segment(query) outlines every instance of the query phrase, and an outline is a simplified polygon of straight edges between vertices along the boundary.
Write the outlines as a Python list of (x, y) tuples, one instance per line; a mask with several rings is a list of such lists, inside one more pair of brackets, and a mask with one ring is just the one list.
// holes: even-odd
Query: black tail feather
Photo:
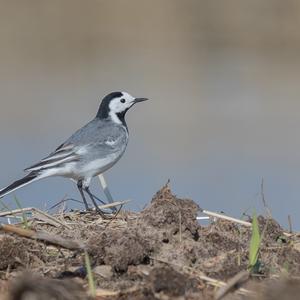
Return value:
[(29, 183), (33, 180), (38, 176), (38, 173), (36, 172), (31, 172), (26, 176), (14, 182), (5, 188), (1, 190), (0, 191), (0, 198), (21, 187)]

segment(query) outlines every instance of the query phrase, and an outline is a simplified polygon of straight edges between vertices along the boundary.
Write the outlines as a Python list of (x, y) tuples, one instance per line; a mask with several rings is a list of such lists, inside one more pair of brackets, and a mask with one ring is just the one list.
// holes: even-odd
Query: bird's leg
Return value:
[[(89, 190), (89, 192), (95, 200), (96, 200), (105, 205), (106, 204), (108, 204), (96, 196)], [(117, 211), (118, 210), (114, 207), (110, 207), (109, 209), (113, 212), (111, 213), (116, 213)]]
[(101, 212), (101, 208), (100, 210), (96, 202), (92, 193), (90, 192), (89, 187), (85, 187), (84, 189), (85, 191), (89, 196), (95, 207), (95, 210), (100, 214), (102, 218), (105, 218), (105, 216), (103, 212), (102, 210)]
[(86, 193), (90, 193), (88, 194), (92, 195), (93, 198), (98, 201), (104, 205), (107, 204), (107, 203), (102, 200), (95, 195), (88, 189), (90, 191)]
[(89, 208), (89, 207), (84, 194), (83, 191), (83, 187), (82, 182), (81, 180), (77, 182), (77, 186), (79, 191), (84, 203), (85, 207), (88, 212)]

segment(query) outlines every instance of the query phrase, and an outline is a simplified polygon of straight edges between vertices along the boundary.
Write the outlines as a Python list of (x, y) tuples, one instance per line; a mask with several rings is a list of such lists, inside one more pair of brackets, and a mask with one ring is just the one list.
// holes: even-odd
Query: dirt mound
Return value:
[(132, 228), (117, 230), (106, 228), (108, 229), (100, 234), (96, 234), (88, 240), (87, 248), (89, 253), (93, 259), (93, 263), (97, 265), (105, 264), (113, 267), (115, 271), (120, 272), (126, 271), (129, 265), (135, 265), (149, 262), (149, 256), (153, 247), (151, 247), (151, 241), (146, 240), (137, 230)]
[(140, 214), (139, 219), (141, 224), (151, 226), (166, 231), (170, 231), (171, 234), (175, 234), (179, 232), (179, 231), (184, 232), (189, 231), (196, 239), (198, 236), (198, 232), (199, 225), (196, 219), (197, 215), (199, 211), (199, 207), (194, 201), (187, 199), (179, 199), (171, 193), (170, 187), (168, 183), (160, 190), (156, 194), (153, 198), (149, 206), (143, 210)]
[(169, 185), (165, 185), (153, 198), (149, 206), (136, 216), (134, 220), (127, 222), (127, 228), (117, 229), (108, 227), (104, 232), (96, 233), (88, 239), (88, 251), (93, 258), (95, 264), (104, 264), (112, 266), (115, 271), (120, 272), (126, 271), (129, 265), (145, 264), (149, 263), (149, 257), (153, 254), (158, 254), (165, 251), (164, 245), (178, 243), (179, 240), (186, 236), (193, 240), (198, 239), (198, 230), (200, 227), (196, 219), (199, 208), (192, 200), (179, 199), (172, 195)]
[(14, 268), (21, 265), (22, 266), (30, 265), (31, 266), (38, 266), (41, 260), (44, 259), (43, 252), (43, 245), (40, 244), (34, 241), (23, 238), (6, 235), (0, 235), (0, 258), (1, 256), (0, 265), (0, 270), (4, 270), (9, 267)]
[[(82, 214), (76, 212), (59, 215), (60, 220), (69, 226), (54, 227), (50, 225), (33, 222), (30, 229), (43, 230), (66, 239), (80, 240), (85, 246), (90, 258), (97, 290), (99, 294), (96, 299), (118, 300), (123, 299), (143, 300), (162, 299), (213, 299), (214, 289), (210, 286), (219, 285), (218, 280), (227, 281), (242, 270), (247, 270), (251, 228), (240, 224), (220, 219), (213, 221), (207, 226), (200, 226), (196, 219), (199, 209), (198, 205), (191, 200), (177, 198), (171, 191), (168, 184), (158, 191), (146, 208), (141, 213), (121, 212), (114, 220), (103, 220), (97, 215), (92, 213)], [(41, 275), (34, 278), (25, 276), (8, 287), (12, 299), (18, 299), (16, 295), (22, 295), (23, 291), (29, 290), (42, 295), (43, 299), (48, 299), (48, 293), (54, 299), (70, 299), (57, 297), (55, 286), (67, 297), (77, 299), (64, 291), (76, 291), (79, 296), (83, 291), (76, 287), (77, 282), (62, 280), (68, 277), (80, 277), (85, 280), (78, 285), (87, 289), (85, 258), (82, 249), (71, 250), (51, 245), (41, 241), (31, 240), (14, 235), (2, 233), (0, 237), (0, 291), (7, 289), (6, 284), (26, 270)], [(264, 282), (283, 273), (292, 276), (300, 276), (300, 235), (287, 236), (276, 221), (259, 216), (258, 221), (262, 239), (258, 259), (256, 274), (260, 279), (259, 287), (264, 286)], [(257, 276), (250, 279), (249, 289), (259, 290), (256, 286)], [(226, 296), (226, 299), (240, 299), (238, 293)], [(87, 292), (79, 299), (88, 299)]]
[(199, 294), (200, 291), (199, 286), (199, 281), (194, 278), (191, 278), (175, 270), (169, 266), (164, 266), (162, 267), (157, 267), (152, 270), (149, 275), (149, 280), (151, 288), (154, 294), (160, 293), (160, 294), (171, 298), (176, 297), (184, 296), (189, 294), (191, 297), (195, 293)]
[(278, 239), (282, 237), (283, 237), (283, 230), (281, 227), (275, 220), (270, 218), (266, 218), (262, 216), (258, 216), (258, 221), (260, 232), (263, 233), (263, 243), (267, 245), (268, 243), (272, 243), (277, 242)]

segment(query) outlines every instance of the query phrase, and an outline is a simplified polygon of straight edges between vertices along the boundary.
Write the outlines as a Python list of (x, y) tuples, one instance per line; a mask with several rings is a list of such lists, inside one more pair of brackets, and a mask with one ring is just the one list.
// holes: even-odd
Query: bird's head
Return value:
[(104, 97), (100, 105), (97, 115), (98, 118), (102, 119), (106, 119), (110, 117), (115, 123), (124, 124), (125, 124), (125, 122), (124, 118), (126, 113), (134, 104), (148, 100), (147, 98), (135, 98), (126, 92), (113, 92)]

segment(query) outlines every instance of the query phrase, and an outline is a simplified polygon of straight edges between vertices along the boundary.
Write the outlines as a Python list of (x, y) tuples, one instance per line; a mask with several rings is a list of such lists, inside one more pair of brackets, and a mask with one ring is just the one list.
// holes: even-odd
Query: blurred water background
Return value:
[[(140, 210), (170, 177), (173, 190), (178, 196), (193, 198), (204, 209), (219, 211), (238, 217), (245, 211), (251, 214), (253, 210), (264, 211), (260, 195), (260, 183), (263, 176), (265, 197), (274, 217), (287, 228), (287, 215), (291, 215), (294, 228), (300, 230), (300, 83), (300, 17), (300, 2), (289, 0), (260, 1), (140, 0), (70, 0), (34, 1), (0, 0), (0, 138), (0, 182), (2, 187), (23, 175), (22, 169), (44, 157), (63, 141), (75, 130), (94, 117), (103, 96), (111, 91), (124, 90), (136, 96), (147, 97), (152, 101), (137, 106), (126, 115), (131, 136), (126, 154), (116, 166), (105, 174), (115, 200), (132, 199), (129, 209)], [(65, 179), (52, 178), (33, 184), (15, 192), (23, 206), (51, 207), (66, 195), (80, 199), (73, 183)], [(4, 198), (6, 204), (14, 207), (13, 195)], [(97, 180), (91, 189), (103, 196)]]

